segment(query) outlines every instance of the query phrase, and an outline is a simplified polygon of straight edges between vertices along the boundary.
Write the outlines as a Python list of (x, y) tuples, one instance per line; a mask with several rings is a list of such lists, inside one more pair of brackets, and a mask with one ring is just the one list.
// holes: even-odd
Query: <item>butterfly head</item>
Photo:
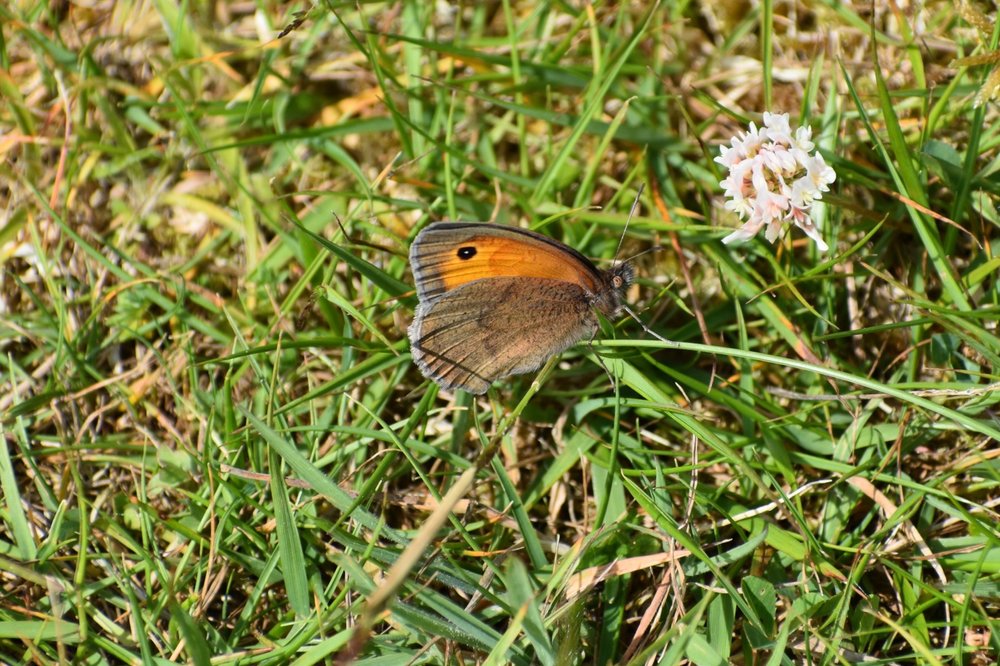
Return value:
[(613, 319), (618, 317), (621, 312), (622, 298), (624, 291), (633, 283), (635, 274), (633, 266), (627, 262), (616, 263), (612, 268), (602, 272), (602, 289), (597, 293), (593, 294), (593, 306), (608, 318)]

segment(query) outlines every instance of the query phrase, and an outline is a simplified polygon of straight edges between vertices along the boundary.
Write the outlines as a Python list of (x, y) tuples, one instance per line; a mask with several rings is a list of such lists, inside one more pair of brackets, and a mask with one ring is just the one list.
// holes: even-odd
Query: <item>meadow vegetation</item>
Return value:
[[(340, 3), (17, 0), (0, 9), (0, 662), (43, 664), (599, 664), (996, 663), (1000, 650), (1000, 380), (998, 216), (1000, 123), (994, 93), (999, 31), (987, 4), (923, 2)], [(483, 396), (442, 392), (411, 365), (406, 331), (416, 300), (406, 258), (409, 241), (427, 223), (447, 219), (521, 225), (560, 239), (607, 268), (614, 257), (634, 257), (637, 278), (626, 299), (653, 336), (631, 318), (608, 322), (594, 343), (577, 345), (537, 373), (504, 380)], [(811, 213), (828, 251), (793, 227), (775, 242), (721, 243), (741, 222), (724, 204), (719, 150), (766, 111), (789, 114), (793, 127), (805, 127), (837, 178)]]

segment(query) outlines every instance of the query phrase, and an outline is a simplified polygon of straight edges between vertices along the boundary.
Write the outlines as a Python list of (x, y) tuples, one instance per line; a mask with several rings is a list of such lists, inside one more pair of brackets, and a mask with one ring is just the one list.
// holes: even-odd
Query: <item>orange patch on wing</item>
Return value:
[[(447, 291), (478, 279), (501, 277), (520, 277), (558, 280), (576, 284), (589, 291), (597, 291), (598, 284), (590, 268), (573, 255), (541, 242), (530, 240), (523, 241), (506, 238), (484, 236), (474, 237), (453, 246), (445, 257), (435, 263)], [(462, 258), (462, 254), (470, 254), (469, 258)]]

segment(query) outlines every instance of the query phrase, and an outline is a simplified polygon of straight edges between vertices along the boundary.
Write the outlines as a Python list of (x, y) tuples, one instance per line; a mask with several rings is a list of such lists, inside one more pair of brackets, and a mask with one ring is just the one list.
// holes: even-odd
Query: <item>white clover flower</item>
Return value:
[(767, 241), (773, 242), (782, 235), (785, 222), (794, 223), (814, 241), (822, 252), (828, 249), (819, 229), (812, 220), (809, 211), (814, 201), (819, 200), (836, 178), (836, 174), (819, 153), (813, 153), (815, 146), (811, 139), (812, 131), (810, 127), (799, 127), (792, 133), (788, 114), (774, 114), (765, 112), (761, 129), (751, 122), (748, 131), (732, 139), (730, 146), (722, 146), (716, 162), (727, 169), (728, 175), (720, 183), (727, 199), (724, 207), (746, 220), (741, 227), (723, 239), (725, 244), (752, 239), (763, 227)]

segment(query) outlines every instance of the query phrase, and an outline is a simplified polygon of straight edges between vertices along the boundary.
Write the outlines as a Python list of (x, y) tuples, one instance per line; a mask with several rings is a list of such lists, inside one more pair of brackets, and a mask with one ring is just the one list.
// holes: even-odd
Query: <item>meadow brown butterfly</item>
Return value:
[(621, 293), (633, 281), (634, 271), (629, 263), (619, 263), (608, 270), (601, 270), (579, 252), (551, 238), (527, 230), (489, 223), (437, 222), (423, 229), (412, 243), (409, 255), (419, 301), (409, 332), (412, 358), (423, 374), (446, 389), (460, 389), (482, 395), (496, 379), (537, 369), (550, 357), (595, 334), (599, 326), (598, 313), (614, 319), (622, 310)]

